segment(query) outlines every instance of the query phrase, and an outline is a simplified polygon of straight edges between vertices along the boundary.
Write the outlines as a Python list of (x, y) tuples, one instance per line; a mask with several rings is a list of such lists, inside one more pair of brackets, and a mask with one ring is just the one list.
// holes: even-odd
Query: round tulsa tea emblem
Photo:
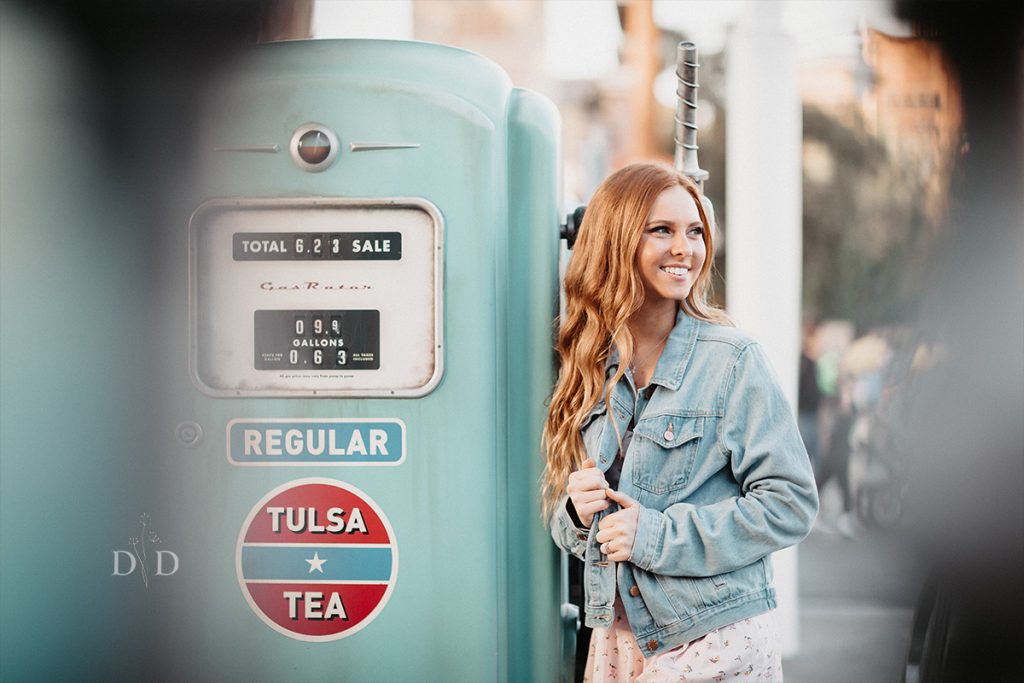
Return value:
[(329, 641), (349, 636), (369, 624), (385, 605), (393, 589), (398, 569), (398, 550), (394, 532), (383, 512), (369, 496), (352, 486), (334, 479), (308, 478), (289, 482), (268, 493), (250, 512), (240, 532), (236, 552), (236, 569), (242, 592), (253, 611), (271, 628), (292, 638), (307, 641)]

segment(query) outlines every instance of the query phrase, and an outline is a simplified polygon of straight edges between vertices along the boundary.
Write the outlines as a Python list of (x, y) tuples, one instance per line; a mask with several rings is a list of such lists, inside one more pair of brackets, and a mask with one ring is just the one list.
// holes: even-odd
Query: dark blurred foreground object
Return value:
[(198, 114), (196, 109), (208, 84), (220, 67), (234, 59), (238, 52), (260, 41), (309, 36), (313, 0), (219, 0), (210, 3), (197, 0), (91, 0), (61, 0), (45, 3), (15, 2), (74, 49), (84, 63), (82, 90), (90, 90), (95, 136), (117, 171), (129, 178), (145, 178), (149, 185), (141, 190), (152, 193), (161, 187), (153, 178), (174, 179), (194, 133)]
[(905, 676), (906, 682), (1001, 681), (1019, 677), (1019, 646), (1024, 640), (1024, 335), (1024, 243), (1022, 105), (1024, 74), (1024, 8), (1018, 3), (895, 0), (895, 13), (915, 25), (920, 33), (937, 41), (959, 82), (964, 102), (964, 152), (954, 175), (945, 245), (935, 266), (936, 278), (921, 319), (921, 332), (938, 339), (947, 352), (944, 360), (918, 384), (907, 429), (913, 465), (908, 507), (912, 514), (908, 540), (930, 566), (932, 577), (920, 597)]
[[(161, 265), (173, 262), (160, 251), (171, 224), (183, 232), (194, 202), (181, 188), (191, 180), (201, 103), (216, 73), (267, 31), (285, 3), (266, 0), (56, 0), (41, 2), (0, 1), (0, 397), (0, 681), (129, 680), (187, 680), (178, 653), (204, 635), (157, 608), (165, 604), (190, 604), (198, 614), (208, 614), (202, 600), (185, 594), (188, 580), (157, 587), (111, 575), (111, 549), (123, 548), (138, 513), (167, 510), (157, 457), (165, 437), (160, 422), (162, 362), (153, 362), (162, 322), (180, 294), (159, 289)], [(193, 647), (188, 652), (201, 661), (204, 647)]]

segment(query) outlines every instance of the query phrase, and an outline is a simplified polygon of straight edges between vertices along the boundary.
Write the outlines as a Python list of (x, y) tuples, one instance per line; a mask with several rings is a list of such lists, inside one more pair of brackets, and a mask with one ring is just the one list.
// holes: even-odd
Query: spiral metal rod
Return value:
[(699, 147), (696, 141), (697, 131), (696, 116), (699, 84), (697, 75), (699, 67), (696, 44), (685, 40), (677, 45), (677, 64), (676, 68), (677, 82), (677, 105), (675, 115), (675, 166), (677, 170), (694, 180), (703, 189), (703, 184), (708, 176), (708, 172), (700, 168), (697, 155)]

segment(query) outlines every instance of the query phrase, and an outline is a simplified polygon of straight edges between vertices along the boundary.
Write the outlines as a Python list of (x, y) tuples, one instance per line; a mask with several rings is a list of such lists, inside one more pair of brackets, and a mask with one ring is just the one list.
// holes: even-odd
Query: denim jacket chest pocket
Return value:
[(639, 488), (651, 493), (662, 494), (680, 489), (686, 486), (692, 474), (699, 444), (704, 432), (706, 417), (682, 417), (674, 415), (660, 415), (641, 419), (634, 428), (634, 438), (630, 448), (632, 463), (633, 483)]

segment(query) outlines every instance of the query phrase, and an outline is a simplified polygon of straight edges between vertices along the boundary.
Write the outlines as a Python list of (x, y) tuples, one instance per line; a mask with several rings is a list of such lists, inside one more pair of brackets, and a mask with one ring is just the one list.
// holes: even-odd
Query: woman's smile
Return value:
[(678, 277), (683, 278), (688, 275), (690, 271), (688, 267), (676, 266), (662, 266), (661, 270), (671, 275)]

